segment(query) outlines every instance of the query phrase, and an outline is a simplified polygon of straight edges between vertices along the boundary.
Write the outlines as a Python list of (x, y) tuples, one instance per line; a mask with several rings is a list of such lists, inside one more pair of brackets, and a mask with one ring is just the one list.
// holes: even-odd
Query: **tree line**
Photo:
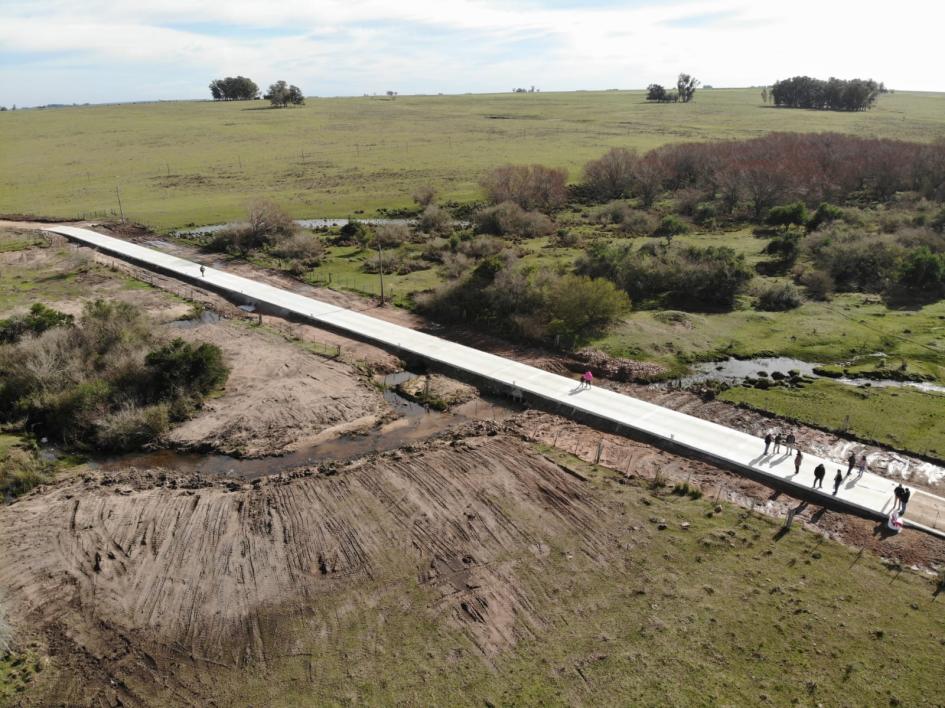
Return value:
[(858, 79), (844, 80), (833, 77), (825, 81), (807, 76), (797, 76), (777, 81), (770, 90), (764, 89), (761, 96), (766, 103), (769, 99), (777, 106), (786, 107), (843, 111), (859, 111), (871, 109), (880, 94), (886, 92), (885, 85), (870, 79)]

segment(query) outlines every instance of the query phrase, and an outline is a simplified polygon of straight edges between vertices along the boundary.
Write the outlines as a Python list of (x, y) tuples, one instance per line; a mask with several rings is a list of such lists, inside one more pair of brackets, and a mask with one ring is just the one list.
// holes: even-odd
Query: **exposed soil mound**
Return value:
[(548, 553), (547, 537), (568, 537), (576, 552), (596, 557), (601, 539), (593, 530), (597, 509), (581, 482), (519, 441), (489, 436), (431, 443), (422, 453), (397, 453), (357, 463), (339, 473), (307, 471), (244, 486), (132, 474), (114, 478), (88, 477), (22, 500), (0, 515), (0, 581), (16, 617), (40, 632), (63, 670), (53, 692), (67, 702), (103, 698), (150, 702), (161, 683), (178, 701), (196, 689), (191, 670), (265, 663), (268, 655), (286, 652), (271, 617), (305, 617), (329, 635), (333, 617), (321, 614), (322, 597), (344, 588), (352, 603), (371, 602), (356, 590), (365, 583), (415, 577), (433, 599), (425, 615), (467, 633), (484, 656), (529, 636), (542, 624), (516, 579), (521, 553), (540, 558)]

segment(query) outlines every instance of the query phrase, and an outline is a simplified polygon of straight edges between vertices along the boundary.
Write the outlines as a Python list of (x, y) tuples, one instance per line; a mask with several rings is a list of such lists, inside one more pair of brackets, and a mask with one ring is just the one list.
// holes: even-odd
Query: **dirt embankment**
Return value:
[(355, 588), (416, 578), (431, 598), (421, 621), (442, 621), (468, 635), (485, 657), (535, 632), (542, 624), (516, 579), (516, 559), (524, 555), (540, 560), (549, 553), (548, 538), (567, 538), (571, 550), (602, 559), (605, 531), (599, 517), (604, 504), (579, 480), (514, 438), (474, 435), (468, 438), (436, 441), (413, 453), (398, 452), (356, 463), (328, 475), (311, 470), (246, 485), (200, 483), (137, 472), (106, 478), (91, 475), (30, 496), (3, 511), (0, 520), (0, 584), (19, 626), (48, 647), (59, 669), (44, 676), (46, 695), (69, 703), (190, 701), (214, 684), (212, 673), (286, 656), (292, 649), (270, 621), (272, 616), (307, 618), (314, 634), (330, 640), (336, 617), (320, 609), (324, 598), (344, 589), (354, 604), (372, 601)]

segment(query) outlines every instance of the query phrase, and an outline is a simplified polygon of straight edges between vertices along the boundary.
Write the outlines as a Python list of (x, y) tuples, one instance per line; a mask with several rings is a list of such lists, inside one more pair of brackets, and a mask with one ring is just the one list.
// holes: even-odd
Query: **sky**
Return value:
[(534, 85), (543, 91), (625, 89), (642, 88), (651, 83), (674, 84), (678, 73), (687, 72), (716, 87), (764, 85), (795, 75), (873, 78), (899, 90), (945, 90), (937, 48), (945, 6), (940, 0), (683, 0), (269, 0), (0, 0), (0, 106), (209, 98), (208, 84), (212, 79), (238, 75), (250, 76), (262, 89), (280, 78), (299, 86), (307, 96), (362, 95), (394, 90), (402, 94), (501, 92)]

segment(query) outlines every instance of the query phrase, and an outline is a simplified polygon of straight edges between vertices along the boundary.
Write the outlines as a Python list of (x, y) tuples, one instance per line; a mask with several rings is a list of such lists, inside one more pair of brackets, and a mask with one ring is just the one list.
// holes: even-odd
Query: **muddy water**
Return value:
[(460, 424), (476, 420), (503, 420), (517, 413), (518, 408), (501, 400), (475, 399), (446, 412), (432, 411), (397, 394), (392, 387), (417, 376), (409, 372), (398, 372), (384, 378), (384, 397), (398, 415), (396, 419), (366, 433), (346, 435), (276, 457), (244, 459), (213, 453), (198, 453), (163, 450), (96, 459), (89, 462), (89, 467), (106, 471), (131, 468), (148, 469), (164, 468), (179, 474), (250, 479), (273, 474), (298, 467), (352, 459), (373, 453), (393, 450), (412, 443), (417, 443)]

